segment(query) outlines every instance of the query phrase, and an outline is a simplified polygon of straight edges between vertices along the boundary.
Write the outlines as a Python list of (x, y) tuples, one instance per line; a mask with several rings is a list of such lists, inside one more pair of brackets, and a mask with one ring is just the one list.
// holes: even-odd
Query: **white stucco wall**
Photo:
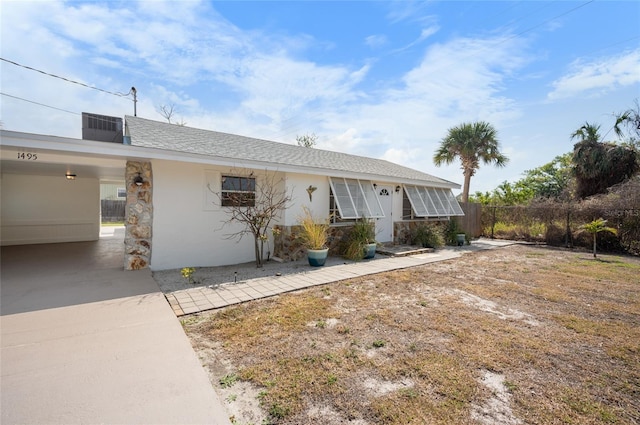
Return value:
[[(287, 173), (286, 180), (289, 189), (293, 199), (290, 207), (285, 213), (283, 224), (288, 226), (297, 225), (303, 206), (309, 207), (314, 217), (321, 218), (328, 218), (329, 212), (329, 196), (330, 190), (328, 177), (322, 176), (291, 173)], [(307, 190), (310, 186), (318, 188), (313, 191), (311, 201)]]
[(65, 242), (98, 240), (99, 236), (100, 218), (99, 180), (92, 178), (78, 178), (70, 182), (65, 177), (15, 174), (3, 174), (1, 180), (1, 201), (0, 214), (2, 231), (1, 235), (2, 245), (10, 245)]
[[(219, 204), (220, 181), (223, 174), (238, 175), (253, 171), (260, 185), (265, 171), (246, 169), (238, 170), (222, 167), (173, 161), (153, 160), (152, 164), (153, 172), (153, 199), (154, 211), (151, 266), (152, 271), (193, 266), (198, 267), (228, 265), (254, 261), (253, 236), (245, 235), (242, 240), (228, 239), (229, 235), (239, 231), (244, 226), (224, 224), (230, 217)], [(309, 207), (315, 217), (320, 218), (329, 217), (329, 177), (296, 173), (276, 173), (274, 180), (279, 186), (278, 191), (284, 190), (293, 197), (289, 208), (283, 212), (281, 219), (272, 223), (288, 226), (297, 225), (303, 205)], [(398, 183), (375, 181), (379, 185), (386, 185), (392, 192), (392, 221), (400, 221), (402, 213), (402, 190), (396, 194), (394, 190)], [(315, 187), (310, 201), (307, 190), (310, 186)], [(273, 247), (272, 239), (269, 246)]]
[[(253, 238), (249, 233), (240, 240), (228, 239), (229, 235), (241, 230), (244, 226), (237, 224), (225, 225), (229, 218), (226, 207), (220, 207), (218, 197), (221, 175), (226, 174), (238, 175), (252, 171), (170, 161), (156, 160), (152, 162), (153, 176), (153, 204), (154, 210), (152, 242), (151, 270), (160, 270), (187, 267), (200, 267), (236, 264), (255, 261)], [(264, 177), (264, 171), (254, 170), (258, 185)], [(277, 174), (274, 179), (284, 187), (283, 174)], [(211, 187), (214, 193), (207, 188), (207, 183)]]

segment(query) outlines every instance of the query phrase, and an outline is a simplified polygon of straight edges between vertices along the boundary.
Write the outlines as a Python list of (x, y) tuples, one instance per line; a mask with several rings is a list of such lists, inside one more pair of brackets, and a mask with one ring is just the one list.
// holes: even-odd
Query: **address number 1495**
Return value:
[(21, 152), (17, 153), (17, 159), (28, 160), (37, 160), (37, 154), (35, 153), (30, 153)]

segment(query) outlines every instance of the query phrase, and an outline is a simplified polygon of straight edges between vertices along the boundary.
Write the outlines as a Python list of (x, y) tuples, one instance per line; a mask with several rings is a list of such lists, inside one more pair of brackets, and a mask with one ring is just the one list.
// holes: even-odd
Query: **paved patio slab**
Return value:
[(172, 310), (148, 271), (126, 272), (122, 270), (122, 239), (117, 239), (109, 249), (109, 241), (12, 247), (2, 247), (0, 328), (1, 332), (1, 424), (230, 424), (226, 413)]

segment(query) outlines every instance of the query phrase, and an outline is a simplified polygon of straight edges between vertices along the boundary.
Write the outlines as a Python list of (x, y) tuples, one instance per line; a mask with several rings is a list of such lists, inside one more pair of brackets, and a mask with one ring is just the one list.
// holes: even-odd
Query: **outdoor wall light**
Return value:
[(396, 193), (400, 192), (401, 188), (401, 186), (399, 185), (395, 187), (395, 191)]
[(136, 177), (134, 177), (133, 182), (136, 186), (142, 186), (142, 185), (144, 181), (140, 173), (139, 174), (138, 172)]
[(373, 184), (374, 189), (377, 189), (377, 185), (378, 184), (374, 183)]
[(69, 172), (68, 171), (65, 175), (66, 179), (69, 180), (75, 180), (76, 178), (76, 174)]

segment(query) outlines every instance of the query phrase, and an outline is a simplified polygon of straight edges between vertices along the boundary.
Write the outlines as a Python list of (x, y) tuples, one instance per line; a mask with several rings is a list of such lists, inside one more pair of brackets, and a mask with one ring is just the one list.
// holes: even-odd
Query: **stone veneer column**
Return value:
[[(127, 161), (125, 178), (127, 190), (127, 197), (125, 211), (125, 260), (124, 269), (129, 270), (137, 270), (147, 268), (150, 262), (151, 254), (153, 209), (152, 198), (152, 171), (150, 162)], [(144, 182), (139, 186), (135, 184), (134, 180), (139, 174)]]

